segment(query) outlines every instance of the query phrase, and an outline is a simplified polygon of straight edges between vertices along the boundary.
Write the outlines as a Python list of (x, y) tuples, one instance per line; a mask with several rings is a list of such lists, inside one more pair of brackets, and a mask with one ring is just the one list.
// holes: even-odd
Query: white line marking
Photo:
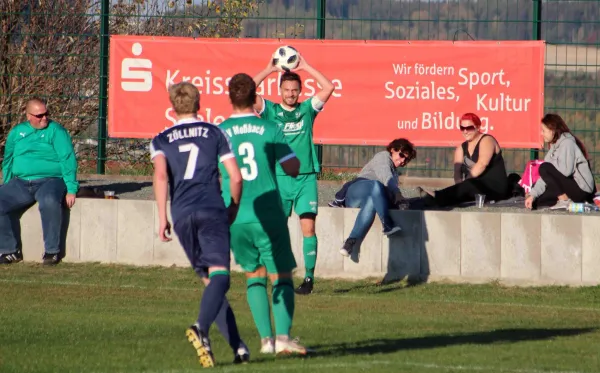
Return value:
[(547, 309), (564, 310), (583, 311), (600, 312), (600, 308), (586, 307), (570, 307), (564, 306), (542, 305), (532, 304), (510, 303), (512, 302), (502, 303), (484, 302), (453, 300), (424, 300), (418, 300), (422, 302), (443, 303), (463, 304), (489, 306), (492, 305), (516, 307), (534, 308)]
[[(303, 362), (297, 363), (284, 363), (280, 364), (276, 362), (268, 365), (262, 364), (257, 370), (261, 372), (268, 371), (284, 371), (306, 369), (314, 369), (320, 371), (327, 368), (332, 369), (338, 368), (339, 369), (346, 369), (352, 367), (369, 368), (375, 365), (394, 365), (394, 362), (385, 360), (375, 360), (371, 361), (367, 361), (350, 363), (339, 362), (321, 363), (316, 362), (312, 363)], [(245, 371), (244, 366), (240, 366), (236, 367), (226, 367), (221, 370), (225, 373)], [(251, 367), (252, 362), (248, 365), (245, 367)]]
[[(408, 367), (434, 370), (472, 371), (473, 372), (493, 372), (516, 373), (597, 373), (593, 371), (573, 371), (547, 370), (523, 368), (521, 369), (503, 368), (491, 365), (485, 366), (450, 365), (431, 363), (424, 363), (405, 361), (376, 360), (357, 362), (318, 362), (313, 360), (312, 362), (302, 361), (295, 363), (289, 363), (285, 362), (279, 363), (275, 362), (277, 361), (253, 364), (252, 362), (248, 365), (221, 367), (216, 366), (212, 371), (228, 373), (254, 370), (262, 372), (269, 371), (285, 371), (305, 369), (317, 369), (321, 371), (325, 369), (371, 368), (377, 365), (386, 365), (396, 367)], [(145, 373), (195, 373), (199, 370), (154, 370), (152, 371), (145, 371)], [(105, 373), (102, 371), (97, 371), (93, 373)]]
[(438, 369), (449, 370), (478, 371), (497, 371), (509, 373), (584, 373), (584, 371), (558, 371), (554, 370), (524, 369), (520, 369), (502, 368), (495, 366), (476, 366), (454, 365), (441, 365), (433, 363), (423, 363), (403, 362), (399, 362), (398, 365), (410, 366), (429, 369), (440, 370)]
[[(28, 284), (37, 285), (66, 286), (94, 287), (101, 288), (128, 289), (151, 290), (174, 291), (188, 292), (197, 291), (204, 287), (200, 284), (197, 288), (175, 287), (152, 287), (129, 284), (120, 285), (116, 284), (85, 283), (65, 281), (37, 281), (13, 279), (0, 279), (0, 283)], [(499, 303), (501, 302), (480, 302), (474, 301), (452, 300), (413, 299), (412, 299), (406, 301), (415, 302), (474, 305), (485, 306), (501, 306), (545, 309), (573, 311), (600, 312), (600, 308), (588, 307), (574, 307), (547, 305), (514, 303), (510, 302)], [(375, 294), (367, 296), (353, 295), (343, 294), (337, 295), (313, 293), (311, 296), (316, 297), (323, 297), (349, 299), (372, 299)]]

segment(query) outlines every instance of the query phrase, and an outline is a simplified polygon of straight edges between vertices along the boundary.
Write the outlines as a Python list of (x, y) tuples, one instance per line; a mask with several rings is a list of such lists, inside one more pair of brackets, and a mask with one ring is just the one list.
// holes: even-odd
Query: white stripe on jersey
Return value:
[(226, 154), (225, 154), (220, 157), (220, 161), (221, 163), (228, 159), (235, 158), (235, 155), (231, 152)]
[(166, 156), (164, 152), (160, 150), (156, 150), (153, 144), (153, 142), (150, 142), (150, 153), (151, 159), (153, 159), (157, 156), (159, 155), (163, 155), (165, 158)]

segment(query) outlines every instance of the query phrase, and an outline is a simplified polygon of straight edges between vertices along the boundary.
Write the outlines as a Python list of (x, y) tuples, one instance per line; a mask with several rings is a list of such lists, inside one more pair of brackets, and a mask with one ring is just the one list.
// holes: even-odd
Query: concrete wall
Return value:
[[(319, 242), (319, 253), (316, 276), (348, 278), (382, 277), (391, 280), (408, 277), (433, 280), (446, 279), (464, 282), (481, 282), (499, 280), (520, 285), (549, 284), (600, 285), (600, 235), (594, 232), (600, 225), (600, 216), (582, 215), (550, 215), (523, 213), (394, 211), (393, 217), (404, 229), (403, 234), (390, 239), (381, 234), (382, 226), (377, 218), (360, 248), (354, 252), (352, 258), (343, 258), (338, 251), (352, 227), (358, 210), (350, 209), (320, 208), (317, 227)], [(157, 236), (157, 211), (154, 201), (85, 199), (80, 198), (70, 213), (68, 231), (65, 238), (66, 262), (92, 262), (168, 266), (189, 266), (187, 260), (176, 239), (169, 243), (162, 243)], [(43, 242), (39, 212), (36, 205), (23, 215), (21, 222), (23, 249), (26, 261), (40, 261), (43, 253)], [(295, 215), (289, 221), (292, 243), (300, 269), (303, 275), (302, 240), (298, 219)]]

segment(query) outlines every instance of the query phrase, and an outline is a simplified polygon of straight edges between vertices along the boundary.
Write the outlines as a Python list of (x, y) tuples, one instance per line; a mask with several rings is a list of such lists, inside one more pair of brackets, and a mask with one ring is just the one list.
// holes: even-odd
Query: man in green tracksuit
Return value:
[(77, 162), (70, 135), (67, 130), (58, 123), (49, 119), (49, 113), (43, 100), (35, 98), (28, 101), (26, 107), (27, 121), (18, 124), (9, 132), (6, 142), (2, 167), (4, 184), (0, 188), (0, 264), (9, 264), (21, 261), (23, 257), (17, 246), (17, 242), (13, 234), (9, 214), (14, 211), (28, 208), (37, 202), (40, 210), (45, 250), (42, 262), (46, 265), (54, 265), (60, 263), (60, 237), (63, 215), (63, 204), (70, 208), (74, 205), (79, 185), (77, 181)]

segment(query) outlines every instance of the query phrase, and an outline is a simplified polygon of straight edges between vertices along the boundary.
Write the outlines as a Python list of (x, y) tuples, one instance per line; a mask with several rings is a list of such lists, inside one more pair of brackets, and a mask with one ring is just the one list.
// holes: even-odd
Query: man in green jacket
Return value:
[(31, 207), (34, 203), (38, 203), (41, 216), (45, 251), (42, 262), (46, 265), (54, 265), (60, 263), (60, 236), (63, 217), (63, 204), (70, 208), (74, 205), (79, 185), (77, 181), (77, 162), (70, 135), (67, 130), (58, 123), (49, 119), (49, 113), (43, 100), (35, 98), (28, 101), (26, 107), (27, 121), (17, 124), (9, 133), (6, 141), (2, 168), (4, 184), (0, 188), (0, 264), (9, 264), (21, 261), (23, 257), (19, 249), (11, 227), (10, 213)]

